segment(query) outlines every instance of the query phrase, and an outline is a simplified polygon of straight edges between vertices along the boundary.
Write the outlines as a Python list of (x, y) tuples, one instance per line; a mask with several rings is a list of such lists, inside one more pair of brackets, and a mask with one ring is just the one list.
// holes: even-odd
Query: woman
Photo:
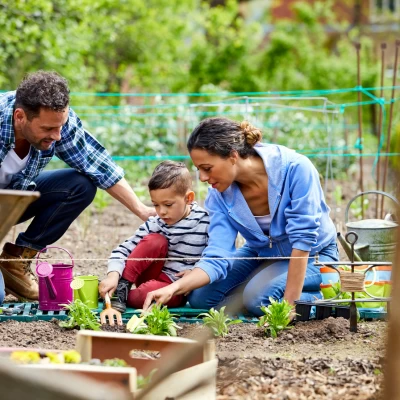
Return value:
[[(279, 300), (285, 299), (292, 304), (297, 300), (310, 301), (320, 297), (321, 278), (318, 266), (313, 265), (314, 255), (318, 252), (321, 261), (338, 260), (335, 228), (329, 216), (330, 210), (325, 201), (317, 171), (308, 158), (282, 146), (261, 143), (261, 131), (246, 122), (238, 123), (225, 118), (211, 118), (203, 121), (194, 129), (188, 141), (188, 149), (194, 164), (200, 172), (200, 180), (211, 185), (205, 204), (210, 214), (209, 243), (192, 272), (165, 288), (149, 293), (144, 306), (145, 310), (154, 301), (164, 304), (174, 295), (190, 292), (189, 301), (193, 308), (210, 308), (229, 302), (229, 298), (239, 286), (244, 285), (243, 303), (247, 310), (256, 315), (261, 315), (260, 305), (269, 305), (269, 297)], [(240, 249), (235, 250), (235, 239), (239, 231), (247, 243)], [(278, 259), (265, 261), (261, 257), (274, 257)]]

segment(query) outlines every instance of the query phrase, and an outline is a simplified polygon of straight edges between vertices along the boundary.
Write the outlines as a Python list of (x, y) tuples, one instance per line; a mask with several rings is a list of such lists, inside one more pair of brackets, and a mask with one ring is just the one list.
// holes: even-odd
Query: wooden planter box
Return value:
[[(172, 363), (175, 355), (184, 354), (189, 351), (194, 351), (194, 355), (181, 368), (177, 369), (149, 393), (144, 396), (143, 400), (163, 400), (167, 398), (172, 398), (176, 400), (212, 400), (216, 398), (216, 380), (217, 360), (215, 356), (214, 342), (208, 341), (202, 348), (198, 349), (198, 343), (192, 340), (182, 338), (90, 331), (79, 331), (77, 336), (76, 349), (82, 355), (82, 361), (86, 362), (93, 358), (103, 359), (117, 358), (124, 359), (130, 367), (109, 367), (81, 364), (31, 364), (17, 366), (25, 370), (45, 371), (55, 371), (66, 374), (83, 376), (100, 382), (109, 384), (124, 391), (131, 399), (135, 399), (141, 391), (137, 389), (137, 375), (147, 376), (153, 369), (160, 369)], [(35, 349), (9, 349), (0, 349), (0, 354), (6, 358), (14, 350), (25, 351), (39, 351)], [(193, 386), (196, 390), (190, 390)]]
[[(119, 358), (124, 360), (137, 371), (138, 375), (147, 376), (153, 369), (160, 369), (164, 365), (173, 361), (170, 354), (181, 354), (191, 350), (198, 346), (197, 342), (189, 339), (173, 337), (129, 334), (106, 332), (84, 330), (78, 332), (76, 346), (76, 350), (82, 355), (82, 361), (88, 361), (93, 358), (97, 358), (101, 360), (112, 358)], [(163, 400), (167, 397), (182, 400), (186, 399), (201, 400), (212, 400), (216, 398), (216, 380), (217, 360), (215, 356), (215, 346), (213, 341), (207, 341), (204, 346), (191, 357), (187, 361), (182, 369), (175, 371), (154, 390), (143, 398), (147, 400)], [(198, 386), (197, 391), (184, 395), (190, 386)], [(138, 395), (139, 391), (131, 387), (131, 392), (134, 398)], [(157, 352), (158, 358), (153, 358)]]

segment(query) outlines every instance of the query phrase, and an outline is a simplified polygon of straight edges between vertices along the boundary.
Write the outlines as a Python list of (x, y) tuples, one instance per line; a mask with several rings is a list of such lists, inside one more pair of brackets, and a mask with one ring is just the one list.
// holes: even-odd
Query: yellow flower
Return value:
[(65, 351), (64, 354), (65, 363), (68, 363), (77, 364), (81, 362), (81, 357), (80, 353), (75, 350), (68, 350), (70, 351)]
[(10, 359), (15, 362), (23, 364), (34, 363), (39, 363), (41, 358), (40, 359), (40, 355), (38, 352), (28, 351), (15, 351), (11, 353)]

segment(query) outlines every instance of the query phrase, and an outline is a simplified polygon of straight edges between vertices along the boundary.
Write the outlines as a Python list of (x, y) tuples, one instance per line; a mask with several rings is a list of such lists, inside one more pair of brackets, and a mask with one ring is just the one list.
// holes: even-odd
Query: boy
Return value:
[[(112, 298), (112, 307), (122, 312), (126, 311), (126, 305), (135, 308), (142, 308), (148, 292), (164, 287), (188, 273), (194, 266), (197, 260), (184, 260), (185, 257), (193, 258), (201, 256), (203, 249), (207, 246), (208, 238), (209, 217), (206, 211), (194, 202), (194, 193), (192, 189), (192, 179), (189, 171), (183, 163), (170, 161), (164, 161), (156, 167), (148, 184), (150, 196), (157, 213), (157, 217), (151, 217), (139, 227), (135, 234), (113, 250), (108, 262), (108, 275), (100, 284), (100, 293), (103, 297), (107, 292), (111, 295), (116, 291), (116, 298)], [(186, 296), (178, 295), (171, 298), (167, 305), (171, 307), (178, 307), (186, 304)], [(170, 260), (153, 260), (156, 258), (174, 258)], [(140, 258), (149, 260), (135, 260), (131, 258)], [(133, 285), (134, 289), (130, 290)]]

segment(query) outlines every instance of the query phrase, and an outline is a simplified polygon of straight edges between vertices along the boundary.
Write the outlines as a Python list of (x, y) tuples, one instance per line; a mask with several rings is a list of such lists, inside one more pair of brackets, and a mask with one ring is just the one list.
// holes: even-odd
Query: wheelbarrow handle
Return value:
[(400, 203), (395, 197), (388, 193), (380, 191), (376, 191), (373, 190), (369, 191), (362, 192), (358, 194), (351, 199), (347, 205), (345, 212), (345, 223), (349, 222), (348, 221), (348, 215), (350, 207), (354, 200), (359, 197), (368, 194), (379, 194), (385, 196), (389, 198), (393, 201), (398, 205), (400, 205)]

